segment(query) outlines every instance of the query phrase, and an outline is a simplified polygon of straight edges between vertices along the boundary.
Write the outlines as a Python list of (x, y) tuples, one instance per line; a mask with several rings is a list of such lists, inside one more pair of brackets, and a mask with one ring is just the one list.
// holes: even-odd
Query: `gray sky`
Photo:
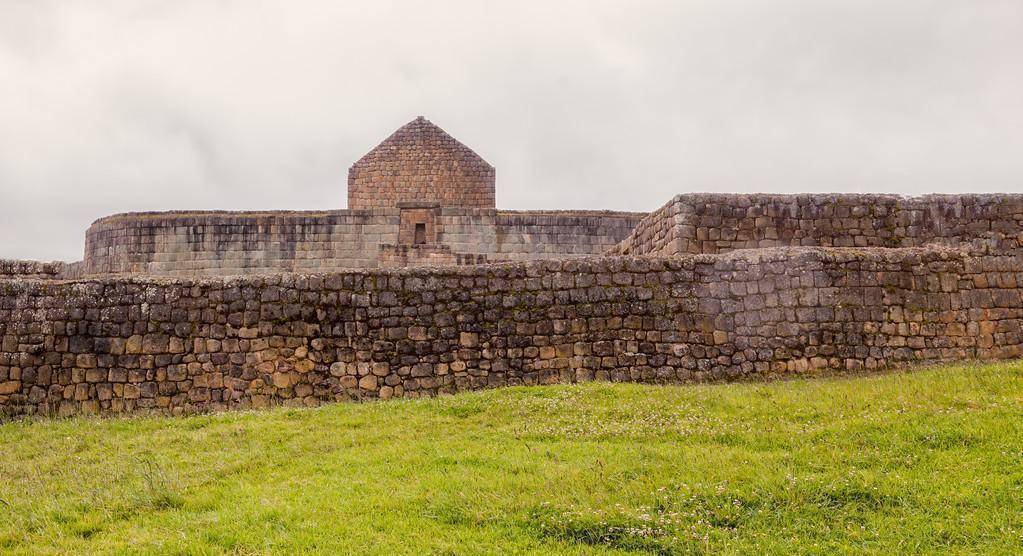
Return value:
[(396, 128), (423, 114), (496, 165), (499, 208), (598, 208), (651, 211), (679, 192), (1023, 192), (1023, 0), (649, 0), (342, 2), (331, 0), (0, 0), (0, 257), (80, 260), (85, 228), (98, 217), (123, 211), (185, 209), (320, 209), (345, 207), (346, 168)]

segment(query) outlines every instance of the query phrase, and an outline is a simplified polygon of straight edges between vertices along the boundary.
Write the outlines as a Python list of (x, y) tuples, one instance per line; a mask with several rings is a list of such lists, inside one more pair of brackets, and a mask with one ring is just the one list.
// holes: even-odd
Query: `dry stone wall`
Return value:
[(29, 260), (20, 260), (0, 259), (0, 279), (11, 278), (45, 279), (53, 280), (78, 278), (82, 276), (82, 262), (68, 263), (60, 261), (48, 262)]
[(273, 212), (191, 212), (131, 213), (111, 216), (96, 221), (86, 233), (84, 272), (89, 275), (134, 273), (171, 276), (249, 274), (275, 272), (322, 272), (341, 268), (375, 266), (380, 244), (393, 243), (397, 240), (399, 212), (396, 208), (375, 211)]
[(319, 212), (182, 212), (122, 214), (104, 218), (93, 224), (87, 232), (83, 268), (86, 275), (119, 274), (141, 274), (171, 276), (258, 274), (281, 272), (324, 272), (353, 268), (423, 264), (475, 264), (488, 261), (521, 260), (590, 256), (604, 253), (627, 236), (645, 214), (590, 211), (498, 211), (491, 209), (440, 208), (435, 230), (432, 221), (427, 231), (439, 244), (418, 248), (407, 248), (412, 234), (401, 232), (401, 208), (369, 210), (346, 210)]
[(784, 246), (887, 247), (910, 247), (936, 243), (956, 245), (981, 240), (1007, 243), (1010, 249), (1023, 244), (1023, 195), (931, 195), (919, 197), (845, 194), (822, 195), (716, 194), (684, 194), (678, 196), (640, 222), (631, 236), (613, 250), (618, 254), (643, 254), (667, 256), (683, 253), (719, 253), (739, 249)]
[(0, 279), (0, 407), (8, 414), (124, 412), (187, 412), (285, 405), (307, 406), (337, 400), (422, 396), (507, 385), (604, 380), (661, 383), (794, 375), (950, 360), (1011, 358), (1023, 355), (1023, 261), (1021, 255), (942, 248), (881, 250), (786, 248), (669, 258), (615, 257), (454, 267), (191, 279), (112, 277), (75, 281)]

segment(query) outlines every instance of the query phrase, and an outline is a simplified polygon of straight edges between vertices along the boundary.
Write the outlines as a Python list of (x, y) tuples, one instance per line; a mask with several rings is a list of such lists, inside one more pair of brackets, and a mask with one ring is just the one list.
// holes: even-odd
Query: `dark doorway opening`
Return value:
[(425, 223), (416, 223), (415, 226), (414, 235), (414, 239), (413, 243), (416, 245), (422, 245), (426, 243), (426, 227)]

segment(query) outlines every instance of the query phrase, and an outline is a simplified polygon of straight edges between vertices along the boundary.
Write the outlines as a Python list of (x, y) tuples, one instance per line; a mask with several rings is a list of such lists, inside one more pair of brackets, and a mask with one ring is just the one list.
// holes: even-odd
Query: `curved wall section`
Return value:
[[(130, 213), (99, 219), (86, 233), (84, 268), (85, 275), (136, 274), (175, 276), (256, 274), (280, 272), (323, 272), (354, 268), (374, 268), (382, 266), (455, 265), (514, 260), (530, 260), (600, 255), (625, 238), (646, 214), (603, 211), (499, 211), (492, 209), (417, 207), (313, 212), (190, 212)], [(426, 221), (436, 230), (428, 245), (413, 245), (412, 234), (402, 234), (403, 218), (406, 227), (415, 225), (409, 214)]]
[(194, 212), (130, 213), (103, 218), (92, 225), (86, 233), (84, 268), (87, 275), (134, 273), (160, 275), (224, 275), (275, 272), (319, 272), (344, 268), (374, 266), (380, 243), (396, 242), (399, 212), (396, 208), (374, 211), (282, 212)]

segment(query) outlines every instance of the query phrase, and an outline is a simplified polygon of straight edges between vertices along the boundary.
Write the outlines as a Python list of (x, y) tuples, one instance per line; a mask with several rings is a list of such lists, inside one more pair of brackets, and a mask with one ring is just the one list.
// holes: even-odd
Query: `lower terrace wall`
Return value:
[(994, 194), (972, 195), (931, 195), (916, 197), (861, 194), (814, 194), (792, 195), (760, 194), (684, 194), (678, 196), (640, 222), (633, 233), (612, 251), (617, 254), (670, 256), (683, 253), (721, 253), (739, 249), (785, 246), (866, 247), (913, 247), (936, 243), (955, 245), (981, 240), (1009, 241), (1011, 247), (1023, 245), (1023, 195)]
[[(396, 258), (388, 246), (399, 245), (400, 208), (314, 212), (199, 212), (131, 213), (99, 219), (87, 230), (84, 265), (85, 275), (140, 274), (171, 276), (259, 274), (279, 272), (316, 273), (352, 268), (376, 268)], [(437, 219), (439, 248), (428, 250), (400, 250), (402, 264), (467, 264), (485, 261), (529, 260), (600, 255), (627, 237), (645, 214), (602, 211), (499, 211), (491, 209), (441, 208)]]
[(356, 398), (412, 397), (509, 385), (602, 380), (665, 383), (795, 375), (940, 361), (1014, 358), (1023, 355), (1023, 261), (1020, 256), (938, 248), (878, 250), (787, 248), (661, 259), (618, 257), (454, 267), (193, 279), (114, 277), (76, 281), (0, 280), (0, 406), (7, 414), (159, 412), (174, 413), (283, 405), (302, 406)]

